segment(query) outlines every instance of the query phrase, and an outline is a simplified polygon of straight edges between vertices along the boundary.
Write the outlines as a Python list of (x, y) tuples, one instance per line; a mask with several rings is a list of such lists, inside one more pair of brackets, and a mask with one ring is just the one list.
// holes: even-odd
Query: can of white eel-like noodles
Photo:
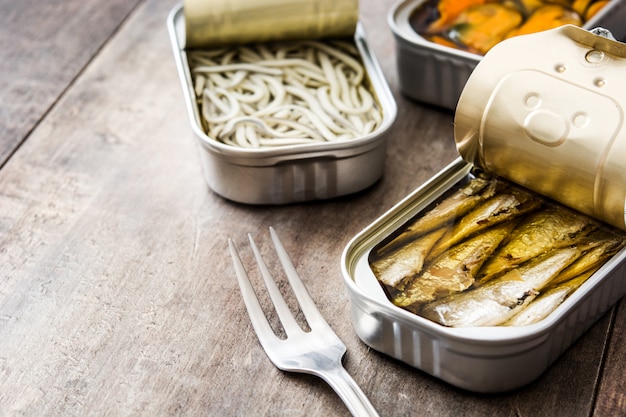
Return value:
[(212, 190), (226, 199), (249, 204), (281, 204), (328, 199), (361, 191), (375, 183), (383, 174), (387, 134), (396, 117), (396, 104), (376, 59), (369, 48), (363, 29), (358, 21), (358, 0), (205, 1), (187, 0), (172, 10), (168, 18), (168, 28), (192, 129), (198, 141), (205, 179)]

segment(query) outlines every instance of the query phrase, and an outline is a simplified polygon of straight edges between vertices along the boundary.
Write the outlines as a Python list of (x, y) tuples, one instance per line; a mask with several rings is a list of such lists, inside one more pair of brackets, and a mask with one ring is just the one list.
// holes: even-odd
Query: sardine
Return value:
[(500, 325), (508, 320), (519, 310), (530, 303), (549, 282), (562, 270), (576, 259), (580, 254), (580, 249), (573, 247), (565, 247), (551, 252), (528, 262), (508, 272), (502, 276), (474, 289), (449, 296), (425, 305), (418, 314), (430, 320), (449, 327), (493, 326)]
[(426, 258), (432, 247), (441, 237), (445, 232), (447, 228), (442, 228), (428, 233), (417, 239), (399, 248), (399, 249), (371, 262), (372, 271), (380, 282), (388, 286), (398, 289), (402, 289), (406, 280), (411, 278), (421, 272)]
[(512, 188), (504, 192), (496, 195), (482, 203), (462, 217), (454, 226), (435, 246), (430, 253), (429, 257), (433, 258), (439, 255), (449, 248), (471, 235), (482, 230), (499, 223), (534, 210), (540, 207), (542, 202), (540, 198), (529, 192), (516, 188)]
[(511, 231), (515, 226), (515, 222), (507, 222), (495, 226), (474, 237), (456, 245), (436, 259), (422, 273), (406, 284), (405, 289), (391, 299), (393, 303), (399, 306), (408, 306), (412, 304), (429, 302), (442, 297), (467, 289), (474, 283), (475, 275), (485, 260), (490, 256), (500, 243)]
[(602, 230), (593, 233), (577, 246), (587, 250), (579, 259), (560, 273), (550, 285), (556, 285), (572, 279), (590, 269), (600, 266), (620, 249), (624, 246), (625, 240), (621, 237)]
[(484, 265), (478, 275), (478, 284), (482, 284), (526, 261), (557, 248), (569, 246), (574, 244), (595, 229), (595, 224), (589, 219), (584, 216), (565, 209), (554, 207), (549, 207), (529, 215), (528, 219), (517, 227), (503, 244)]
[(549, 287), (545, 292), (541, 294), (502, 325), (506, 326), (523, 326), (536, 323), (545, 318), (555, 310), (564, 300), (584, 283), (595, 272), (595, 268), (567, 281), (563, 282), (558, 285)]
[(377, 254), (381, 256), (388, 252), (408, 243), (427, 232), (437, 229), (463, 215), (473, 208), (481, 202), (495, 194), (497, 181), (492, 178), (476, 177), (443, 201), (410, 224), (404, 231), (387, 244), (377, 250)]

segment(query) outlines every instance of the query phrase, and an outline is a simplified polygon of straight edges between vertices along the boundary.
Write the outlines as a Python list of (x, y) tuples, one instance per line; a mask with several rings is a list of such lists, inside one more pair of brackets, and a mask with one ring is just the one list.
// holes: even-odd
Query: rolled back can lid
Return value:
[(358, 0), (184, 0), (184, 12), (186, 24), (186, 47), (216, 46), (285, 40), (317, 39), (327, 37), (353, 36), (358, 22)]
[(455, 140), (460, 154), (465, 160), (626, 231), (626, 131), (625, 122), (626, 94), (626, 44), (615, 40), (607, 31), (601, 29), (588, 31), (569, 24), (556, 29), (512, 38), (500, 43), (486, 54), (471, 75), (459, 99), (455, 115)]

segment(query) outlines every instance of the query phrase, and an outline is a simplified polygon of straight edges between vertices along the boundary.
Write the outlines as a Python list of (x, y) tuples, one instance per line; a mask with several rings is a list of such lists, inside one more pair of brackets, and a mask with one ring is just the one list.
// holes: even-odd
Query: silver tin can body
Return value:
[(388, 133), (395, 120), (397, 112), (396, 104), (378, 63), (370, 50), (361, 25), (357, 25), (354, 40), (367, 75), (368, 81), (382, 114), (382, 122), (372, 133), (355, 139), (306, 145), (277, 147), (273, 149), (246, 149), (227, 145), (207, 136), (201, 126), (199, 110), (195, 101), (194, 90), (185, 45), (185, 18), (183, 8), (179, 5), (173, 9), (168, 17), (168, 29), (191, 126), (197, 141), (206, 181), (212, 190), (226, 199), (247, 204), (285, 204), (332, 198), (358, 192), (374, 184), (383, 174)]
[(535, 380), (580, 336), (626, 293), (625, 267), (626, 249), (621, 250), (546, 318), (536, 324), (519, 327), (479, 327), (457, 328), (444, 327), (394, 305), (390, 302), (370, 267), (368, 260), (370, 253), (376, 246), (452, 188), (469, 178), (473, 165), (459, 158), (377, 219), (352, 239), (344, 249), (341, 260), (343, 278), (351, 300), (351, 310), (354, 329), (363, 342), (377, 350), (453, 385), (471, 391), (485, 393), (503, 392), (519, 388)]

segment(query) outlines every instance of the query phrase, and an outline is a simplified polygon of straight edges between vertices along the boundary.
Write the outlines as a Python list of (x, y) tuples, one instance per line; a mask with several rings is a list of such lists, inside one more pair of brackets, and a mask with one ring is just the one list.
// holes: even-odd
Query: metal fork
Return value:
[(354, 416), (378, 416), (377, 412), (364, 393), (342, 365), (342, 360), (347, 348), (330, 327), (318, 310), (290, 260), (274, 229), (270, 226), (270, 234), (276, 251), (302, 311), (311, 330), (307, 332), (302, 329), (291, 313), (250, 234), (248, 236), (252, 250), (279, 318), (288, 338), (282, 340), (274, 333), (263, 311), (233, 242), (228, 238), (229, 247), (244, 301), (254, 329), (265, 352), (274, 365), (281, 370), (316, 375), (328, 383), (340, 397)]

